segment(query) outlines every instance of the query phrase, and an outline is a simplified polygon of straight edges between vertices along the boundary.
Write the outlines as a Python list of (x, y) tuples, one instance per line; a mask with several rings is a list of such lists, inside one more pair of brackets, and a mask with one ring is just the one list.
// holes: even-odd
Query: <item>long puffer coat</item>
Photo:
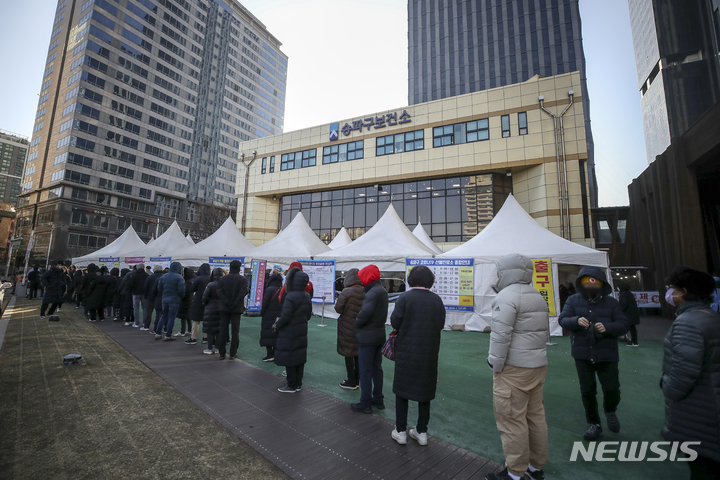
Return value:
[(498, 281), (494, 287), (498, 293), (492, 304), (491, 332), (488, 363), (492, 366), (494, 372), (502, 372), (505, 364), (526, 368), (535, 368), (548, 365), (546, 343), (548, 331), (548, 305), (541, 295), (532, 285), (533, 264), (530, 259), (518, 254), (511, 254), (500, 258), (496, 263)]
[(211, 334), (219, 334), (221, 326), (220, 317), (220, 300), (217, 289), (218, 285), (217, 281), (222, 277), (224, 273), (221, 268), (215, 268), (212, 273), (211, 280), (207, 285), (203, 294), (202, 298), (204, 306), (203, 331), (206, 335)]
[(189, 316), (190, 320), (199, 322), (203, 321), (204, 311), (203, 294), (210, 280), (211, 274), (211, 269), (209, 263), (205, 263), (200, 266), (197, 272), (196, 276), (193, 280), (190, 286), (190, 293), (192, 296), (192, 300), (190, 305)]
[(62, 303), (65, 292), (65, 275), (62, 270), (53, 265), (40, 277), (41, 284), (45, 287), (43, 302), (45, 304)]
[(121, 309), (120, 307), (121, 318), (128, 320), (133, 316), (133, 306), (131, 289), (129, 285), (130, 276), (132, 275), (133, 271), (128, 269), (122, 269), (121, 272), (120, 283), (118, 289), (120, 299)]
[[(112, 307), (115, 303), (115, 299), (117, 291), (119, 284), (119, 280), (117, 276), (110, 273), (110, 275), (106, 275), (107, 281), (107, 285), (104, 304), (105, 307)], [(113, 268), (112, 271), (117, 273), (117, 269)]]
[(221, 298), (220, 311), (224, 313), (228, 313), (237, 315), (241, 315), (245, 310), (244, 300), (247, 293), (247, 287), (248, 283), (245, 277), (240, 274), (240, 268), (239, 261), (235, 261), (231, 263), (229, 274), (222, 277), (218, 282), (219, 287), (218, 294)]
[(100, 274), (95, 264), (90, 264), (87, 269), (87, 275), (84, 276), (83, 291), (83, 305), (89, 309), (100, 309), (104, 308), (108, 277)]
[(189, 268), (184, 268), (183, 275), (185, 282), (185, 293), (180, 304), (176, 317), (184, 320), (188, 319), (189, 312), (192, 299), (192, 294), (190, 288), (195, 277), (195, 273)]
[(308, 328), (308, 322), (312, 314), (311, 296), (305, 291), (309, 281), (309, 276), (298, 268), (292, 268), (288, 274), (285, 285), (286, 291), (283, 297), (282, 313), (277, 323), (278, 330), (275, 351), (274, 361), (276, 365), (288, 367), (303, 365), (307, 362)]
[(441, 332), (444, 327), (446, 314), (444, 305), (439, 296), (427, 289), (415, 288), (404, 293), (396, 300), (391, 319), (392, 327), (398, 331), (396, 342), (395, 369), (393, 391), (399, 397), (418, 402), (428, 402), (435, 398), (438, 373), (438, 358), (441, 339)]
[(366, 293), (361, 310), (357, 316), (355, 324), (355, 332), (357, 341), (359, 346), (382, 346), (386, 340), (386, 325), (388, 309), (388, 296), (387, 292), (380, 282), (378, 274), (378, 279), (367, 284), (364, 289)]
[(263, 299), (261, 311), (262, 320), (261, 321), (261, 327), (260, 346), (267, 347), (275, 347), (277, 336), (272, 330), (272, 326), (276, 320), (282, 314), (282, 304), (279, 299), (279, 292), (282, 287), (283, 279), (279, 273), (273, 273), (268, 278), (263, 295)]
[(701, 445), (693, 445), (692, 448), (701, 456), (720, 462), (720, 315), (713, 311), (708, 304), (700, 302), (688, 302), (680, 305), (677, 310), (677, 316), (664, 340), (664, 356), (661, 386), (665, 397), (666, 409), (666, 422), (661, 434), (667, 441), (700, 441)]
[(638, 325), (640, 322), (640, 314), (636, 299), (630, 290), (628, 286), (621, 286), (618, 300), (622, 311), (626, 317), (629, 325)]
[[(604, 271), (597, 267), (584, 267), (580, 270), (576, 283), (578, 293), (573, 295), (568, 299), (558, 320), (560, 325), (571, 332), (571, 356), (577, 360), (588, 360), (592, 362), (619, 362), (617, 338), (628, 332), (629, 326), (617, 300), (610, 296), (612, 289), (608, 283)], [(590, 299), (581, 283), (582, 276), (591, 276), (603, 282), (603, 287), (601, 295), (594, 299)], [(583, 316), (589, 321), (590, 326), (586, 328), (579, 325), (577, 320)], [(599, 333), (595, 328), (595, 323), (602, 323), (607, 330), (603, 333)]]
[(84, 276), (83, 271), (78, 269), (75, 272), (72, 277), (75, 295), (82, 295), (82, 291), (83, 279)]
[(339, 296), (335, 305), (336, 312), (340, 314), (337, 325), (337, 350), (338, 354), (344, 357), (358, 357), (358, 344), (355, 333), (355, 320), (362, 307), (365, 296), (365, 292), (361, 281), (358, 275), (359, 270), (356, 267), (347, 271), (344, 283), (344, 288)]

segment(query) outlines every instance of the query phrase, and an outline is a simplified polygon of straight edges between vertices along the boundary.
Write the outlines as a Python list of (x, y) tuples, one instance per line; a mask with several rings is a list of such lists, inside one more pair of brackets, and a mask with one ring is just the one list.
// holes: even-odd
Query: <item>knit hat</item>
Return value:
[(291, 263), (288, 270), (291, 270), (296, 267), (300, 269), (302, 272), (303, 268), (301, 263), (296, 261), (296, 262)]
[(273, 270), (283, 271), (282, 270), (282, 266), (278, 264), (274, 264), (273, 266)]
[(713, 294), (715, 287), (715, 281), (711, 275), (702, 271), (685, 266), (676, 266), (673, 270), (670, 276), (667, 278), (665, 283), (670, 286), (686, 289), (690, 293), (696, 296), (703, 297), (707, 297)]
[(583, 276), (580, 280), (581, 285), (585, 286), (586, 285), (592, 285), (597, 284), (602, 285), (602, 281), (591, 276)]
[(156, 264), (153, 271), (156, 272), (162, 272), (163, 270), (163, 266), (158, 264)]
[(358, 275), (363, 285), (367, 285), (375, 281), (380, 279), (380, 273), (379, 268), (375, 265), (368, 265), (359, 271)]

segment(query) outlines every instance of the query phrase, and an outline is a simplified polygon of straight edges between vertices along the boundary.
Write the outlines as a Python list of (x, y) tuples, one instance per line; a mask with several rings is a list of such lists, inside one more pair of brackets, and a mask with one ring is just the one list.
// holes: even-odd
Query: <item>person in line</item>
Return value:
[(267, 280), (264, 291), (261, 312), (261, 327), (260, 346), (266, 347), (266, 355), (262, 360), (266, 362), (274, 361), (274, 355), (277, 336), (272, 330), (273, 325), (282, 312), (282, 305), (278, 297), (283, 284), (283, 278), (277, 269), (273, 269), (273, 271)]
[[(73, 302), (74, 289), (73, 274), (75, 270), (74, 265), (69, 268), (63, 266), (63, 275), (65, 286), (65, 295), (64, 293), (62, 304), (69, 303)], [(60, 312), (60, 306), (57, 311)]]
[(31, 300), (36, 300), (41, 278), (39, 266), (38, 265), (34, 265), (30, 272), (27, 275), (27, 298)]
[(128, 282), (130, 286), (130, 293), (132, 296), (133, 314), (134, 320), (132, 327), (137, 328), (141, 328), (143, 319), (142, 314), (143, 292), (145, 281), (149, 276), (144, 264), (141, 263), (137, 265), (135, 270)]
[(282, 393), (295, 393), (301, 391), (305, 365), (307, 361), (307, 346), (308, 322), (312, 314), (311, 296), (306, 290), (310, 278), (298, 267), (293, 267), (288, 273), (285, 284), (286, 291), (282, 299), (282, 312), (272, 329), (277, 333), (274, 361), (276, 365), (286, 367), (287, 377), (287, 384), (277, 390)]
[(275, 273), (279, 275), (282, 279), (283, 285), (285, 281), (285, 276), (283, 275), (283, 271), (282, 266), (278, 264), (274, 264), (273, 267), (272, 273), (275, 274)]
[(237, 359), (237, 352), (239, 345), (239, 331), (241, 316), (245, 310), (244, 299), (247, 294), (247, 282), (244, 276), (239, 273), (242, 266), (240, 260), (231, 260), (229, 267), (229, 274), (224, 276), (217, 281), (217, 294), (220, 300), (219, 307), (219, 312), (221, 325), (218, 345), (219, 359), (224, 361), (226, 354), (226, 348), (228, 331), (232, 328), (232, 332), (230, 346), (230, 360)]
[(155, 309), (154, 307), (155, 301), (155, 283), (160, 276), (162, 276), (163, 267), (156, 264), (152, 272), (145, 281), (143, 288), (143, 325), (140, 329), (140, 331), (149, 331), (152, 323), (152, 315)]
[(571, 354), (575, 361), (588, 427), (584, 435), (585, 440), (592, 441), (603, 436), (598, 409), (596, 375), (600, 382), (603, 393), (603, 406), (609, 430), (615, 433), (620, 432), (620, 423), (615, 412), (620, 402), (619, 359), (617, 338), (626, 334), (630, 327), (617, 300), (611, 296), (612, 290), (603, 270), (597, 267), (582, 267), (576, 280), (577, 293), (568, 299), (558, 319), (560, 326), (571, 333)]
[(80, 309), (82, 301), (82, 289), (84, 272), (80, 269), (76, 269), (72, 277), (75, 297), (76, 309)]
[[(119, 285), (119, 280), (117, 275), (119, 274), (119, 269), (113, 267), (106, 275), (108, 276), (107, 283), (106, 296), (105, 303), (106, 311), (105, 316), (111, 318), (117, 315), (117, 311), (112, 310), (115, 304), (115, 298), (117, 293), (117, 289)], [(106, 273), (107, 271), (107, 267), (103, 267)]]
[(485, 480), (519, 480), (527, 476), (534, 480), (544, 480), (543, 468), (548, 460), (548, 434), (545, 415), (543, 393), (548, 364), (546, 346), (549, 325), (548, 320), (548, 305), (542, 296), (532, 285), (533, 263), (528, 257), (512, 253), (501, 258), (496, 262), (497, 282), (493, 287), (497, 293), (492, 305), (491, 331), (488, 363), (493, 371), (493, 404), (497, 428), (500, 434), (507, 467), (501, 472), (487, 475)]
[(619, 284), (619, 291), (618, 300), (622, 311), (625, 315), (629, 325), (630, 340), (626, 345), (630, 347), (639, 347), (638, 340), (637, 326), (640, 322), (640, 314), (636, 299), (635, 298), (631, 291), (629, 283), (625, 282)]
[[(204, 313), (203, 294), (210, 280), (211, 272), (209, 263), (203, 263), (198, 270), (197, 273), (190, 286), (189, 292), (192, 297), (188, 318), (193, 322), (190, 337), (184, 343), (188, 345), (196, 345), (203, 320)], [(206, 342), (205, 337), (202, 342)]]
[(133, 270), (125, 268), (121, 270), (121, 280), (118, 288), (121, 296), (121, 317), (125, 320), (124, 325), (126, 326), (130, 326), (134, 323), (133, 314), (133, 307), (131, 289), (130, 281), (132, 277)]
[[(430, 402), (435, 398), (438, 375), (438, 361), (442, 330), (445, 324), (445, 306), (438, 295), (430, 291), (435, 281), (434, 273), (427, 266), (416, 266), (409, 272), (408, 279), (410, 290), (400, 295), (395, 304), (395, 308), (391, 316), (392, 327), (397, 331), (393, 391), (396, 396), (396, 426), (392, 433), (392, 438), (401, 445), (406, 445), (408, 435), (424, 447), (428, 443), (427, 432), (430, 415)], [(409, 401), (418, 402), (419, 415), (416, 427), (407, 430)]]
[(87, 266), (87, 275), (84, 276), (83, 291), (83, 305), (88, 310), (90, 318), (90, 322), (104, 321), (104, 308), (107, 286), (107, 277), (102, 275), (99, 271), (98, 267), (94, 263)]
[[(65, 263), (61, 260), (57, 260), (39, 279), (45, 288), (45, 290), (40, 311), (40, 318), (46, 318), (46, 310), (49, 315), (53, 315), (58, 308), (62, 303), (66, 288), (64, 271), (63, 273), (62, 269)], [(48, 311), (48, 304), (50, 307)]]
[(343, 289), (338, 297), (334, 308), (339, 315), (337, 323), (337, 353), (344, 358), (347, 375), (345, 380), (338, 385), (342, 388), (352, 390), (358, 389), (360, 379), (358, 353), (358, 344), (355, 333), (355, 323), (357, 316), (361, 309), (365, 295), (364, 287), (358, 275), (360, 269), (352, 268), (346, 272)]
[(387, 292), (380, 282), (380, 271), (376, 265), (368, 265), (359, 271), (359, 277), (363, 284), (366, 294), (360, 311), (357, 316), (355, 324), (355, 332), (359, 347), (358, 352), (360, 372), (360, 383), (361, 395), (359, 403), (353, 403), (349, 406), (354, 411), (371, 415), (373, 406), (381, 410), (385, 408), (383, 390), (382, 349), (387, 337), (385, 327), (388, 311), (388, 296)]
[(665, 398), (665, 424), (661, 432), (665, 440), (674, 442), (699, 441), (701, 444), (690, 447), (699, 455), (694, 461), (688, 463), (691, 473), (691, 480), (717, 479), (720, 475), (720, 316), (711, 308), (712, 296), (715, 288), (713, 279), (709, 274), (684, 266), (677, 266), (666, 281), (665, 301), (676, 308), (676, 317), (664, 340), (664, 357), (660, 384)]
[(172, 262), (170, 268), (170, 272), (164, 275), (157, 280), (156, 294), (162, 298), (162, 314), (155, 331), (155, 339), (158, 340), (162, 338), (163, 328), (166, 329), (165, 341), (174, 340), (172, 333), (177, 312), (184, 297), (185, 293), (185, 281), (181, 274), (182, 270), (182, 265), (178, 262)]
[(120, 293), (121, 274), (120, 268), (114, 267), (110, 272), (111, 276), (115, 278), (116, 285), (114, 294), (113, 299), (113, 322), (120, 322), (122, 319), (121, 313), (122, 305), (122, 297)]
[(202, 295), (202, 299), (204, 307), (203, 314), (203, 330), (207, 340), (207, 346), (203, 353), (206, 354), (213, 354), (217, 353), (217, 349), (221, 324), (220, 320), (219, 305), (220, 301), (218, 296), (216, 287), (219, 279), (224, 275), (224, 271), (220, 268), (214, 268), (211, 277)]
[(181, 323), (181, 328), (180, 332), (175, 333), (174, 336), (179, 337), (191, 336), (192, 323), (189, 317), (189, 311), (192, 298), (192, 294), (190, 288), (194, 279), (195, 275), (191, 268), (183, 268), (183, 277), (185, 281), (185, 294), (181, 301), (177, 314), (177, 318), (179, 318)]
[(161, 270), (160, 272), (160, 276), (156, 278), (150, 287), (151, 293), (152, 291), (151, 298), (154, 298), (152, 307), (154, 311), (154, 320), (152, 325), (150, 328), (150, 333), (154, 335), (162, 315), (163, 306), (162, 305), (162, 295), (158, 294), (157, 289), (157, 285), (161, 277), (167, 274), (166, 269), (164, 269), (160, 266)]

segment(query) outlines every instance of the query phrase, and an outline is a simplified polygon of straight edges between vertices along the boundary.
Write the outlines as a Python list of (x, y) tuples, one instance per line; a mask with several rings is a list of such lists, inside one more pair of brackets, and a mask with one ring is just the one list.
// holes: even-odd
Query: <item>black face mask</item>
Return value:
[(586, 292), (588, 296), (591, 300), (593, 300), (597, 298), (601, 295), (601, 290), (599, 289), (586, 289)]

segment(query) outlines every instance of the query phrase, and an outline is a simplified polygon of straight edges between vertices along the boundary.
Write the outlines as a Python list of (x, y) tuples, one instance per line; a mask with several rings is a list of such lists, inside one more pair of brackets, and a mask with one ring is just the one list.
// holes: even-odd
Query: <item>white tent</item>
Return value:
[(173, 260), (179, 261), (185, 266), (198, 266), (208, 262), (210, 257), (241, 257), (246, 256), (255, 248), (253, 244), (244, 237), (240, 232), (232, 218), (228, 218), (215, 232), (204, 240), (173, 256)]
[(429, 248), (436, 254), (442, 254), (443, 252), (433, 241), (424, 228), (421, 223), (419, 223), (412, 232), (423, 244)]
[(333, 240), (328, 244), (329, 248), (336, 249), (348, 245), (353, 242), (345, 227), (342, 227)]
[(98, 263), (101, 257), (119, 258), (122, 267), (124, 267), (124, 257), (130, 253), (145, 247), (145, 243), (139, 238), (134, 229), (130, 225), (121, 236), (108, 245), (92, 253), (77, 258), (73, 258), (72, 262), (79, 267), (85, 267), (91, 263)]
[(435, 253), (414, 235), (404, 224), (391, 204), (385, 213), (370, 230), (350, 244), (316, 256), (317, 259), (336, 259), (338, 270), (346, 270), (350, 268), (361, 268), (369, 264), (376, 264), (381, 271), (405, 271), (405, 258), (432, 258)]
[(160, 236), (143, 247), (133, 252), (129, 252), (128, 257), (145, 257), (145, 261), (149, 261), (149, 257), (173, 257), (186, 251), (191, 247), (175, 220), (170, 227)]
[(250, 255), (251, 258), (265, 260), (269, 262), (276, 262), (285, 266), (299, 259), (309, 259), (331, 249), (320, 240), (307, 223), (302, 213), (298, 212), (292, 222), (276, 236), (264, 244), (253, 249)]
[[(446, 326), (463, 323), (467, 331), (481, 331), (490, 324), (492, 302), (495, 296), (492, 286), (496, 280), (495, 261), (504, 255), (518, 253), (533, 259), (551, 259), (553, 266), (553, 284), (555, 295), (555, 305), (559, 310), (558, 283), (558, 264), (569, 264), (607, 268), (609, 264), (607, 253), (586, 247), (559, 237), (537, 223), (522, 207), (511, 194), (501, 209), (489, 224), (478, 234), (467, 242), (437, 257), (440, 258), (472, 258), (475, 262), (474, 285), (474, 312), (448, 312)], [(551, 334), (561, 336), (561, 330), (555, 317), (551, 317)]]
[(191, 237), (190, 234), (187, 234), (186, 239), (190, 245), (195, 245), (195, 243)]

